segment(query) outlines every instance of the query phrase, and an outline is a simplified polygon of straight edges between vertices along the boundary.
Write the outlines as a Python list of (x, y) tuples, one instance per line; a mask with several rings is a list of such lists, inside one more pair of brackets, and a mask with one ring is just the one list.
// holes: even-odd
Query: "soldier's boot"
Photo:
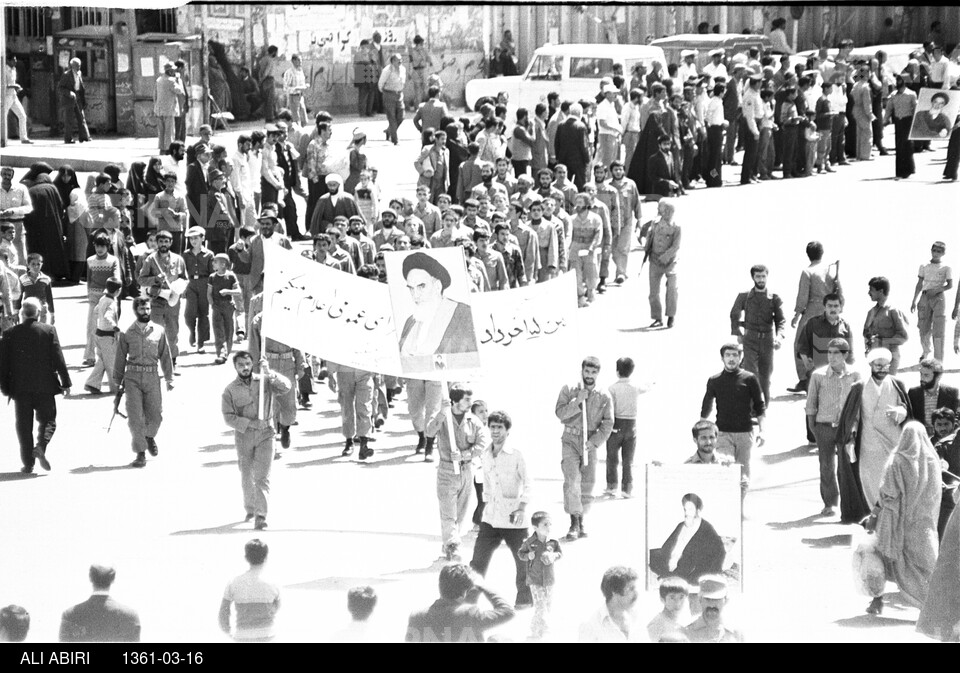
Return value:
[(129, 466), (139, 468), (145, 467), (146, 461), (145, 452), (138, 452), (136, 455), (136, 459)]
[(580, 535), (580, 531), (578, 519), (578, 516), (574, 514), (571, 514), (570, 517), (571, 522), (569, 531), (564, 538), (567, 541), (574, 541), (579, 539)]
[(418, 442), (415, 450), (415, 454), (420, 454), (424, 450), (426, 443), (426, 438), (424, 432), (418, 432)]
[(432, 463), (436, 459), (432, 456), (435, 440), (435, 438), (431, 438), (427, 437), (424, 450), (424, 461)]
[(359, 437), (360, 442), (359, 459), (363, 460), (374, 455), (374, 450), (368, 447), (368, 438), (363, 436)]
[(341, 455), (344, 456), (348, 456), (352, 455), (354, 450), (353, 447), (353, 439), (348, 437), (345, 441), (345, 445)]
[(585, 515), (581, 514), (577, 516), (578, 534), (579, 538), (586, 538), (588, 535), (583, 526), (583, 519)]

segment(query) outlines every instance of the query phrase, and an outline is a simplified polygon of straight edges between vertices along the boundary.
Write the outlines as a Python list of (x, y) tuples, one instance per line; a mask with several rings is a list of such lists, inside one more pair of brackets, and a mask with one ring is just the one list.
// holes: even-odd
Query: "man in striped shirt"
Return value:
[[(280, 606), (280, 592), (278, 587), (262, 578), (263, 567), (268, 554), (268, 545), (258, 539), (253, 539), (245, 544), (245, 557), (250, 565), (250, 569), (232, 580), (226, 587), (220, 609), (219, 618), (221, 629), (232, 636), (234, 640), (248, 642), (264, 642), (272, 640), (274, 636), (274, 622), (276, 613)], [(235, 628), (231, 631), (231, 603), (235, 609)]]

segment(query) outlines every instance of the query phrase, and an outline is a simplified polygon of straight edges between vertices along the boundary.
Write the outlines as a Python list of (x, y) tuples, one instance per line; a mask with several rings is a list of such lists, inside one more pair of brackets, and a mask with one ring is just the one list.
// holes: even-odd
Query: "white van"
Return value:
[(536, 50), (525, 73), (519, 76), (472, 80), (466, 84), (465, 95), (468, 109), (474, 110), (477, 99), (489, 96), (495, 98), (499, 92), (503, 91), (509, 94), (509, 108), (514, 110), (520, 107), (528, 108), (532, 117), (536, 103), (546, 102), (547, 94), (555, 90), (562, 100), (592, 99), (599, 91), (600, 80), (604, 77), (613, 75), (614, 64), (619, 64), (623, 69), (623, 75), (629, 85), (632, 70), (636, 63), (643, 63), (650, 72), (654, 61), (659, 62), (666, 72), (666, 62), (662, 48), (645, 45), (564, 44), (560, 45), (545, 45)]

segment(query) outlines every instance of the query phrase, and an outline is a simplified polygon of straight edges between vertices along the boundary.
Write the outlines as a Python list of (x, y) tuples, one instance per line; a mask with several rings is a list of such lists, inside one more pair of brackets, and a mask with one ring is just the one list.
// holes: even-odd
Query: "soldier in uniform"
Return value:
[[(583, 523), (584, 515), (593, 499), (592, 491), (595, 483), (597, 459), (597, 447), (604, 446), (612, 432), (614, 423), (613, 401), (608, 391), (596, 386), (596, 380), (600, 370), (600, 359), (589, 355), (582, 361), (581, 380), (576, 386), (565, 386), (561, 389), (555, 408), (556, 415), (564, 425), (562, 440), (562, 458), (564, 509), (571, 517), (571, 526), (565, 540), (573, 541), (587, 536)], [(587, 432), (584, 436), (582, 412), (584, 403), (586, 411)], [(582, 201), (578, 198), (577, 205)]]
[(329, 389), (337, 395), (337, 400), (341, 407), (341, 430), (345, 438), (345, 446), (341, 455), (348, 456), (353, 455), (354, 437), (358, 438), (360, 448), (358, 456), (361, 461), (375, 454), (368, 446), (369, 438), (372, 431), (374, 384), (374, 373), (327, 361), (328, 376), (327, 380)]
[[(267, 528), (267, 496), (269, 492), (269, 477), (272, 464), (274, 434), (270, 419), (273, 412), (272, 405), (278, 396), (285, 396), (293, 390), (291, 380), (271, 370), (266, 359), (260, 360), (260, 376), (253, 375), (253, 358), (249, 352), (239, 351), (233, 355), (233, 361), (238, 377), (223, 390), (221, 408), (225, 422), (233, 428), (238, 457), (247, 522), (255, 518), (254, 529), (261, 530)], [(260, 417), (260, 377), (264, 377), (266, 394), (263, 418)]]
[(585, 306), (594, 299), (595, 288), (598, 280), (597, 253), (602, 241), (604, 229), (603, 222), (599, 216), (589, 209), (592, 198), (589, 194), (581, 193), (575, 199), (575, 215), (572, 219), (572, 237), (569, 258), (570, 263), (576, 273), (579, 306)]
[(157, 323), (163, 327), (174, 368), (176, 368), (178, 353), (178, 340), (180, 317), (180, 297), (170, 293), (171, 284), (178, 279), (188, 279), (184, 258), (170, 250), (173, 239), (172, 232), (160, 230), (156, 234), (157, 249), (145, 259), (139, 275), (139, 284), (152, 299), (151, 303), (152, 315), (157, 319)]
[[(484, 423), (470, 411), (472, 404), (472, 390), (454, 383), (450, 388), (448, 399), (443, 400), (441, 407), (427, 425), (428, 431), (438, 437), (439, 461), (437, 476), (437, 492), (441, 521), (442, 551), (447, 561), (459, 561), (460, 533), (462, 525), (468, 516), (473, 484), (471, 462), (475, 453), (479, 455), (490, 442)], [(452, 418), (456, 447), (451, 446), (447, 421)], [(459, 474), (454, 467), (455, 463), (459, 464)]]
[[(262, 312), (259, 311), (251, 321), (248, 348), (254, 363), (265, 359), (270, 363), (273, 371), (295, 383), (304, 369), (304, 359), (301, 352), (268, 337), (264, 339), (261, 334)], [(285, 449), (290, 447), (290, 426), (296, 422), (297, 411), (296, 396), (296, 385), (292, 385), (276, 396), (273, 405), (273, 415), (280, 437), (281, 447)], [(262, 295), (257, 308), (262, 311)], [(254, 309), (254, 302), (251, 301), (251, 313)], [(275, 458), (279, 458), (280, 454), (276, 452)]]
[(151, 321), (153, 303), (148, 297), (135, 298), (133, 304), (136, 321), (123, 332), (119, 333), (114, 371), (114, 387), (124, 389), (128, 424), (131, 434), (132, 448), (137, 457), (130, 466), (139, 468), (146, 465), (146, 451), (156, 458), (158, 450), (155, 438), (162, 421), (162, 400), (158, 369), (158, 365), (162, 370), (168, 392), (174, 389), (172, 355), (165, 331), (160, 325)]
[(607, 168), (597, 163), (594, 167), (594, 184), (585, 185), (584, 191), (593, 195), (593, 202), (591, 210), (606, 219), (601, 247), (602, 253), (597, 291), (601, 293), (605, 292), (606, 282), (608, 275), (614, 240), (619, 236), (621, 226), (620, 197), (619, 190), (606, 183)]
[(410, 78), (413, 84), (414, 91), (412, 109), (416, 109), (421, 103), (425, 102), (427, 89), (426, 78), (426, 69), (433, 66), (433, 62), (428, 51), (424, 46), (424, 40), (421, 35), (416, 35), (413, 40), (414, 45), (410, 52)]
[(727, 583), (723, 576), (717, 575), (705, 575), (699, 579), (699, 591), (702, 613), (695, 621), (683, 629), (683, 634), (692, 642), (739, 643), (744, 642), (743, 634), (739, 631), (731, 628), (724, 623), (723, 612), (728, 600), (727, 595)]

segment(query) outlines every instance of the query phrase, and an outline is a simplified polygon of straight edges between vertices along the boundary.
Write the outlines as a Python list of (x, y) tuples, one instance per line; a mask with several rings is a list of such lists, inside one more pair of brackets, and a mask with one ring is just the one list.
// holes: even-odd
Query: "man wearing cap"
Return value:
[[(600, 369), (600, 359), (589, 355), (583, 360), (581, 368), (581, 381), (575, 386), (564, 386), (561, 390), (555, 406), (555, 413), (564, 425), (561, 443), (562, 451), (561, 467), (564, 477), (563, 491), (565, 512), (571, 516), (571, 527), (565, 539), (574, 540), (587, 536), (583, 524), (584, 516), (593, 500), (593, 489), (595, 482), (597, 458), (597, 447), (606, 445), (607, 440), (612, 433), (614, 422), (612, 397), (608, 391), (595, 385)], [(583, 424), (583, 412), (586, 408), (586, 429)]]
[(146, 215), (151, 224), (159, 231), (169, 231), (173, 238), (173, 249), (182, 249), (183, 232), (189, 217), (187, 204), (186, 200), (182, 194), (177, 193), (177, 175), (173, 172), (165, 172), (163, 176), (164, 191), (156, 195), (147, 207)]
[(468, 305), (444, 296), (451, 283), (450, 272), (439, 262), (424, 252), (416, 252), (405, 257), (402, 266), (402, 273), (414, 304), (413, 313), (406, 320), (401, 331), (399, 344), (402, 368), (405, 374), (414, 374), (441, 368), (465, 368), (479, 365), (478, 349), (472, 313)]
[(353, 216), (362, 216), (354, 196), (342, 190), (344, 180), (338, 173), (329, 173), (325, 178), (327, 193), (320, 197), (314, 209), (310, 223), (310, 232), (312, 236), (325, 232), (337, 216), (349, 218)]
[[(162, 370), (168, 392), (174, 389), (174, 372), (173, 361), (175, 353), (169, 345), (165, 329), (152, 321), (152, 306), (149, 298), (139, 297), (132, 302), (136, 319), (125, 331), (118, 334), (116, 357), (113, 374), (115, 387), (124, 389), (128, 426), (131, 434), (132, 450), (137, 455), (131, 467), (145, 467), (147, 450), (154, 457), (159, 454), (155, 438), (162, 421), (162, 400), (158, 367)], [(147, 259), (156, 265), (156, 252)], [(157, 237), (159, 251), (161, 242), (162, 231)], [(142, 286), (145, 279), (141, 276)]]
[(365, 223), (362, 216), (357, 215), (349, 218), (346, 229), (346, 232), (349, 237), (356, 245), (350, 245), (350, 254), (353, 262), (356, 269), (369, 264), (375, 264), (375, 259), (377, 251), (376, 245), (372, 238), (368, 237), (365, 232)]
[(742, 112), (746, 125), (747, 131), (743, 137), (744, 153), (740, 184), (745, 185), (760, 181), (756, 176), (759, 155), (758, 148), (760, 129), (764, 112), (764, 106), (760, 96), (760, 88), (763, 76), (759, 74), (751, 74), (748, 79), (748, 85), (743, 95), (742, 102)]
[(710, 76), (714, 82), (717, 78), (721, 78), (727, 79), (728, 75), (726, 66), (722, 61), (726, 51), (722, 48), (718, 48), (708, 52), (712, 62), (705, 65), (703, 69), (703, 74)]
[(597, 153), (596, 160), (597, 164), (606, 167), (612, 162), (619, 159), (622, 130), (619, 115), (616, 108), (616, 103), (619, 91), (615, 84), (604, 84), (602, 92), (604, 99), (597, 105), (595, 117), (599, 129), (597, 137)]
[(384, 110), (388, 120), (388, 126), (384, 132), (387, 140), (396, 145), (398, 144), (397, 130), (403, 119), (404, 112), (403, 95), (407, 77), (405, 68), (402, 64), (402, 57), (398, 52), (390, 55), (389, 64), (383, 69), (378, 82), (378, 89), (382, 93)]
[(188, 247), (182, 256), (189, 281), (184, 295), (185, 301), (185, 318), (188, 326), (190, 347), (195, 347), (198, 354), (204, 354), (204, 344), (210, 337), (208, 290), (208, 278), (214, 272), (213, 265), (214, 254), (204, 246), (205, 231), (199, 227), (191, 227), (187, 232)]
[(892, 359), (891, 350), (881, 347), (870, 351), (866, 358), (871, 370), (871, 378), (853, 384), (842, 409), (837, 429), (837, 438), (841, 453), (838, 472), (841, 501), (841, 521), (848, 523), (857, 523), (867, 516), (880, 499), (880, 485), (888, 458), (898, 444), (903, 424), (912, 417), (913, 413), (906, 386), (899, 380), (889, 375)]
[(207, 176), (212, 156), (209, 145), (199, 143), (196, 147), (196, 160), (188, 164), (185, 178), (186, 196), (190, 206), (189, 211), (189, 223), (190, 227), (198, 226), (202, 228), (206, 226), (206, 219), (209, 209), (208, 201), (210, 189), (210, 184)]
[(677, 81), (682, 84), (691, 78), (696, 78), (698, 74), (696, 63), (697, 52), (694, 50), (682, 50), (681, 55), (682, 61), (678, 67), (677, 76)]
[(167, 153), (170, 143), (174, 141), (175, 131), (175, 120), (180, 114), (178, 95), (183, 95), (183, 85), (178, 78), (175, 64), (168, 60), (164, 65), (164, 72), (156, 81), (156, 88), (154, 106), (154, 113), (157, 118), (158, 139), (160, 154)]
[(744, 637), (741, 631), (731, 628), (724, 623), (723, 616), (723, 611), (728, 601), (728, 590), (726, 578), (720, 575), (705, 575), (699, 579), (699, 593), (702, 613), (695, 621), (683, 629), (683, 633), (691, 642), (700, 643), (744, 643)]
[[(381, 213), (381, 220), (380, 225), (373, 237), (373, 241), (378, 251), (385, 246), (391, 246), (396, 250), (399, 239), (406, 235), (403, 229), (398, 225), (398, 212), (393, 208), (385, 208)], [(430, 242), (432, 247), (437, 247), (434, 243), (434, 238), (432, 237)], [(435, 237), (443, 232), (443, 228), (434, 234)]]
[(865, 322), (863, 332), (865, 343), (865, 352), (881, 347), (888, 349), (892, 357), (890, 365), (890, 375), (896, 375), (900, 359), (899, 346), (905, 343), (909, 338), (906, 328), (907, 319), (901, 311), (887, 304), (891, 284), (887, 278), (879, 276), (871, 279), (868, 284), (870, 299), (876, 302), (875, 306), (869, 310)]
[(822, 516), (833, 516), (840, 502), (840, 494), (837, 473), (837, 430), (841, 413), (852, 386), (861, 379), (860, 373), (849, 368), (847, 364), (852, 361), (852, 349), (845, 338), (832, 338), (826, 348), (827, 364), (811, 372), (808, 385), (806, 407), (807, 424), (815, 436), (818, 449), (820, 466), (820, 494), (823, 504)]
[(185, 263), (181, 256), (171, 251), (173, 237), (169, 231), (159, 231), (156, 236), (157, 250), (145, 258), (138, 280), (141, 288), (152, 298), (150, 317), (163, 327), (169, 347), (169, 355), (175, 368), (178, 355), (178, 338), (180, 322), (180, 297), (173, 290), (172, 286), (175, 281), (188, 279)]
[[(292, 250), (292, 244), (288, 237), (278, 232), (280, 225), (276, 204), (266, 202), (258, 219), (259, 234), (250, 240), (250, 255), (251, 261), (250, 280), (252, 284), (251, 293), (255, 295), (263, 291), (263, 277), (265, 261), (264, 252), (264, 245), (277, 245), (288, 250)], [(253, 313), (251, 310), (248, 314), (248, 321), (253, 319)]]

